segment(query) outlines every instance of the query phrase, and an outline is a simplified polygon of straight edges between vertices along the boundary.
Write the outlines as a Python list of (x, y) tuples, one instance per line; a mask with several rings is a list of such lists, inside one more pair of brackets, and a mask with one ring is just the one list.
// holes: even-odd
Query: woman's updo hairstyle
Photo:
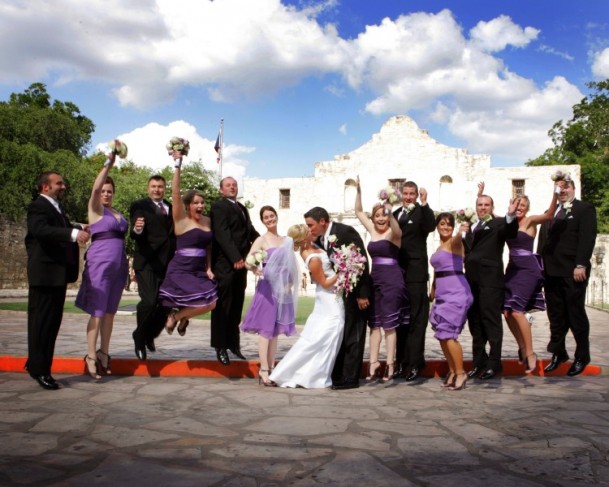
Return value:
[(292, 238), (294, 243), (294, 250), (299, 251), (309, 231), (308, 227), (304, 224), (297, 224), (289, 227), (288, 232), (288, 236)]

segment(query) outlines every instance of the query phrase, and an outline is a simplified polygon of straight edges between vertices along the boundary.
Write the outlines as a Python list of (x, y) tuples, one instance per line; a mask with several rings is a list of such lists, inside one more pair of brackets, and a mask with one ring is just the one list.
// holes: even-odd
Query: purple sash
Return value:
[(397, 265), (398, 263), (397, 259), (384, 257), (373, 257), (372, 260), (372, 265)]
[(435, 272), (435, 277), (438, 278), (459, 275), (463, 275), (463, 271), (455, 270), (448, 270), (446, 271), (441, 271)]
[(115, 239), (119, 239), (124, 240), (125, 236), (124, 232), (122, 232), (115, 230), (109, 230), (111, 231), (106, 231), (93, 234), (91, 237), (92, 242), (99, 240)]
[(519, 257), (534, 256), (539, 268), (539, 269), (543, 271), (543, 260), (541, 256), (541, 255), (525, 249), (511, 249), (509, 253), (510, 256)]
[(176, 249), (176, 254), (181, 256), (188, 257), (205, 257), (207, 254), (205, 249), (193, 248), (182, 248), (177, 250)]

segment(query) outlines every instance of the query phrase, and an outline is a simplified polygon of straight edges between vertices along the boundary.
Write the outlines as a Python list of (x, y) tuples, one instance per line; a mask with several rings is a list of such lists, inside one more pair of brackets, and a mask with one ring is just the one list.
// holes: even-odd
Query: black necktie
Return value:
[(398, 220), (400, 223), (405, 221), (407, 217), (408, 212), (409, 211), (404, 208), (403, 207), (399, 216)]

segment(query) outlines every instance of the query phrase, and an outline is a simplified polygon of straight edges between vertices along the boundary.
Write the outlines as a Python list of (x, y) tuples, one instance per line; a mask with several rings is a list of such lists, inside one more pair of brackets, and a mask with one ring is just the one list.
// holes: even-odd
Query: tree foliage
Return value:
[(561, 120), (555, 123), (548, 133), (554, 145), (538, 158), (528, 161), (527, 165), (535, 166), (577, 164), (581, 166), (581, 187), (582, 199), (591, 202), (596, 206), (600, 232), (609, 232), (609, 79), (604, 81), (588, 83), (587, 87), (594, 91), (573, 108), (573, 118), (565, 123)]

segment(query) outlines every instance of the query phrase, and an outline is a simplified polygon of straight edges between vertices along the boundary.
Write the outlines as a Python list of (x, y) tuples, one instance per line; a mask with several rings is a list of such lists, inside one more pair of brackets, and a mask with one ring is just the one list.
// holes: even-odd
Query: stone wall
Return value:
[(0, 214), (0, 247), (2, 256), (0, 259), (0, 289), (16, 289), (27, 288), (27, 258), (24, 241), (26, 230), (25, 219), (17, 222), (12, 222)]

